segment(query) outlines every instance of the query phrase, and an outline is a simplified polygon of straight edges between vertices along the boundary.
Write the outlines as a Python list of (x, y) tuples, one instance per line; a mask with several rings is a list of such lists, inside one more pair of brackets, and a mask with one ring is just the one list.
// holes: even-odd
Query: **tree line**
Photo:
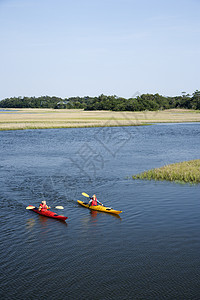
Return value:
[(103, 95), (103, 94), (97, 97), (77, 97), (65, 98), (45, 96), (37, 97), (17, 97), (7, 98), (0, 101), (0, 108), (42, 108), (65, 109), (73, 109), (96, 110), (126, 111), (142, 111), (147, 110), (152, 111), (168, 109), (177, 108), (182, 108), (189, 109), (200, 110), (200, 91), (196, 90), (192, 95), (187, 94), (183, 92), (181, 96), (168, 97), (157, 94), (143, 94), (136, 97), (127, 99), (122, 97), (118, 97), (115, 95), (109, 96)]

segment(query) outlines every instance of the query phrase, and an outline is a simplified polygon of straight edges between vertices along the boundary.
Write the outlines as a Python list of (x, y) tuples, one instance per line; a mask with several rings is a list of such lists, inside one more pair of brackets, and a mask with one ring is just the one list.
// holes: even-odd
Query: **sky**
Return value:
[(66, 98), (78, 96), (98, 96), (102, 94), (129, 98), (139, 94), (149, 93), (153, 94), (158, 93), (164, 96), (173, 96), (180, 95), (184, 92), (191, 94), (200, 88), (199, 72), (200, 68), (200, 0), (77, 0), (0, 0), (0, 99), (15, 97), (33, 96), (38, 97), (44, 95)]

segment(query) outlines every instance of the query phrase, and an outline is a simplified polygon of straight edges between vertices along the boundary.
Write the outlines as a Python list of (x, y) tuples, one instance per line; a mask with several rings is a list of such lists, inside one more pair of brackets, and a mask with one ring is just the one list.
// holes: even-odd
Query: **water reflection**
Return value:
[(93, 219), (95, 219), (96, 218), (98, 213), (96, 212), (98, 211), (92, 211), (91, 209), (90, 214)]
[(31, 218), (27, 220), (26, 224), (26, 228), (29, 230), (33, 228), (35, 224), (35, 220), (32, 218)]
[(102, 214), (108, 216), (108, 217), (111, 216), (116, 218), (122, 220), (120, 216), (116, 214), (113, 214), (109, 213), (109, 214), (105, 212), (103, 212), (91, 210), (90, 213), (92, 219), (93, 217), (93, 219), (97, 218), (98, 214), (101, 215)]
[[(44, 216), (38, 215), (38, 219), (40, 224), (41, 224), (44, 229), (48, 229), (49, 225), (50, 223), (51, 225), (51, 221), (54, 222), (64, 224), (66, 226), (68, 225), (65, 221), (61, 220), (55, 220), (54, 218), (54, 220)], [(28, 230), (32, 230), (33, 228), (36, 224), (36, 220), (32, 218), (31, 218), (26, 221), (26, 229)]]
[(68, 224), (63, 220), (56, 219), (50, 218), (40, 215), (39, 216), (39, 221), (41, 225), (45, 228), (47, 228), (51, 222), (55, 222), (58, 223), (58, 222), (62, 224), (67, 226)]
[(49, 218), (39, 215), (38, 218), (41, 225), (45, 228), (47, 227), (48, 219)]

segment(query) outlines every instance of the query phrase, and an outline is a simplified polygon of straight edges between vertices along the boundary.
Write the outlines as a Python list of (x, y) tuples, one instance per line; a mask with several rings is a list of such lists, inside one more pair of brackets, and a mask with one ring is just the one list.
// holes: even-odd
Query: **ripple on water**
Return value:
[[(113, 137), (107, 138), (111, 152), (101, 145), (101, 153), (105, 154), (104, 166), (98, 165), (98, 171), (92, 179), (87, 177), (86, 170), (92, 174), (93, 169), (85, 170), (86, 164), (81, 164), (82, 169), (73, 164), (69, 157), (76, 157), (78, 162), (85, 157), (92, 158), (80, 151), (85, 143), (92, 148), (97, 139), (97, 129), (49, 130), (10, 132), (1, 133), (1, 172), (0, 176), (1, 188), (1, 221), (0, 250), (2, 271), (0, 275), (0, 295), (2, 299), (36, 299), (63, 299), (199, 299), (199, 250), (200, 240), (199, 233), (200, 217), (199, 186), (179, 185), (173, 183), (132, 180), (123, 179), (126, 177), (149, 168), (162, 166), (170, 162), (191, 159), (199, 157), (199, 125), (191, 125), (171, 126), (166, 125), (135, 128), (126, 128), (134, 136), (113, 155), (115, 148)], [(123, 211), (119, 217), (102, 213), (92, 213), (87, 209), (77, 205), (76, 200), (82, 197), (81, 192), (95, 193), (104, 204)], [(64, 210), (59, 212), (69, 217), (66, 223), (43, 217), (25, 209), (28, 204), (38, 205), (45, 198), (51, 206), (64, 205)], [(98, 133), (99, 140), (104, 141), (105, 130), (102, 135)], [(121, 131), (119, 136), (124, 137)], [(115, 133), (121, 130), (117, 128)]]

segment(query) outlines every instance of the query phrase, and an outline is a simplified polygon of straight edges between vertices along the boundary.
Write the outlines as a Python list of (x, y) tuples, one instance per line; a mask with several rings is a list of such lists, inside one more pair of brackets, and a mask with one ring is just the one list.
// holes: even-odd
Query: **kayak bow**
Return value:
[(41, 210), (40, 212), (38, 209), (39, 208), (34, 208), (31, 210), (39, 214), (47, 217), (54, 218), (56, 219), (65, 221), (68, 217), (63, 216), (59, 215), (56, 213), (48, 210), (44, 211)]
[(123, 211), (118, 211), (111, 208), (99, 205), (95, 206), (89, 206), (89, 204), (79, 200), (77, 200), (78, 203), (83, 206), (92, 210), (94, 210), (108, 213), (117, 214), (117, 215), (121, 213)]

